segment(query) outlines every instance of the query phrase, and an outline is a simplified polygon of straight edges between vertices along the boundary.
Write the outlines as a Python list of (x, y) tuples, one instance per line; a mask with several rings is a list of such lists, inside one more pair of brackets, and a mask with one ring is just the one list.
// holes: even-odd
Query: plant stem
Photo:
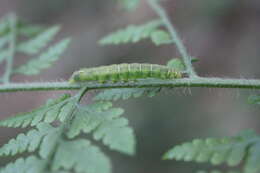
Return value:
[[(53, 158), (57, 149), (57, 147), (59, 144), (64, 142), (63, 139), (63, 135), (66, 136), (65, 132), (69, 129), (71, 122), (72, 118), (74, 117), (74, 113), (76, 109), (76, 105), (72, 108), (71, 108), (67, 114), (68, 114), (64, 122), (58, 127), (60, 129), (56, 132), (60, 134), (59, 135), (58, 140), (56, 140), (56, 146), (54, 146), (47, 157), (47, 162), (45, 166), (45, 169), (48, 169), (53, 161)], [(89, 88), (85, 87), (80, 90), (78, 94), (73, 97), (77, 97), (76, 98), (78, 104), (82, 98)]]
[(158, 15), (162, 20), (165, 26), (168, 30), (169, 31), (174, 42), (183, 59), (184, 63), (186, 67), (187, 72), (190, 77), (197, 77), (197, 75), (193, 68), (191, 61), (191, 56), (189, 56), (188, 52), (178, 34), (175, 28), (172, 23), (171, 23), (169, 18), (165, 11), (159, 4), (158, 0), (147, 0), (151, 7)]
[(4, 73), (3, 81), (5, 84), (9, 83), (11, 77), (13, 66), (13, 61), (15, 52), (16, 38), (16, 17), (13, 13), (9, 15), (9, 20), (10, 34), (9, 45), (7, 61), (5, 75)]
[(57, 82), (35, 83), (15, 83), (0, 85), (0, 92), (6, 92), (29, 91), (40, 91), (61, 90), (77, 90), (87, 86), (89, 90), (97, 89), (118, 88), (135, 88), (158, 87), (193, 87), (216, 88), (231, 88), (254, 89), (260, 89), (260, 80), (250, 79), (241, 79), (207, 78), (198, 77), (196, 78), (187, 78), (171, 80), (141, 80), (136, 82), (124, 83), (107, 83), (103, 84), (97, 83), (73, 84), (70, 84), (66, 82)]

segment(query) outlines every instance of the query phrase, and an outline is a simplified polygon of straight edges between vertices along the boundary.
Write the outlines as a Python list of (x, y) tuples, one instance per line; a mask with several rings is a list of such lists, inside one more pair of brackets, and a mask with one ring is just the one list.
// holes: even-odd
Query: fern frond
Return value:
[(164, 159), (172, 159), (188, 161), (205, 162), (209, 162), (216, 165), (226, 162), (230, 166), (234, 166), (240, 163), (245, 159), (245, 173), (256, 173), (260, 171), (260, 137), (255, 134), (254, 132), (250, 131), (246, 131), (235, 137), (229, 137), (217, 139), (218, 138), (211, 138), (204, 140), (197, 139), (190, 143), (185, 143), (179, 146), (175, 147), (169, 151), (164, 155)]
[(154, 96), (162, 89), (159, 88), (123, 88), (119, 89), (108, 89), (101, 92), (97, 94), (94, 98), (94, 100), (99, 101), (115, 101), (121, 99), (125, 100), (131, 98), (131, 97), (136, 98), (143, 96), (153, 97)]
[(131, 10), (135, 9), (138, 5), (140, 1), (141, 0), (116, 0), (126, 9)]
[(60, 58), (61, 54), (64, 52), (68, 45), (70, 41), (69, 39), (64, 39), (48, 49), (48, 50), (41, 55), (37, 58), (30, 60), (30, 61), (14, 70), (14, 73), (17, 73), (27, 75), (34, 75), (39, 74), (41, 70), (48, 68), (56, 61)]
[(151, 39), (153, 43), (157, 46), (159, 46), (163, 44), (167, 44), (171, 43), (171, 37), (169, 33), (165, 31), (161, 30), (157, 30), (159, 31), (155, 31), (151, 33)]
[[(18, 36), (19, 35), (28, 37), (32, 37), (38, 34), (43, 31), (44, 31), (45, 27), (44, 27), (40, 25), (34, 25), (28, 24), (22, 19), (18, 17), (15, 18), (17, 18), (16, 27)], [(7, 14), (6, 16), (1, 19), (0, 20), (0, 36), (2, 36), (6, 35), (10, 32), (9, 17)]]
[(59, 146), (54, 157), (53, 164), (52, 162), (52, 167), (53, 171), (60, 170), (58, 169), (63, 169), (68, 170), (73, 169), (77, 172), (82, 173), (107, 173), (111, 172), (110, 162), (108, 158), (102, 153), (98, 147), (91, 145), (91, 144), (88, 140), (78, 139), (80, 140), (70, 141), (62, 141)]
[[(16, 140), (12, 140), (1, 149), (1, 154), (9, 155), (10, 154), (14, 155), (26, 151), (32, 152), (38, 149), (39, 155), (45, 162), (39, 160), (39, 164), (42, 164), (42, 167), (46, 169), (48, 168), (52, 169), (50, 171), (46, 171), (40, 170), (35, 172), (44, 173), (51, 172), (55, 173), (59, 172), (60, 169), (64, 169), (69, 171), (73, 169), (78, 172), (85, 173), (98, 173), (102, 172), (105, 173), (109, 173), (111, 169), (109, 159), (100, 151), (98, 147), (91, 145), (89, 141), (80, 139), (72, 141), (66, 141), (62, 139), (63, 127), (61, 126), (56, 128), (46, 123), (42, 123), (37, 126), (38, 130), (33, 130), (29, 131), (27, 135), (19, 135)], [(30, 172), (31, 168), (27, 166), (22, 167), (22, 165), (20, 164), (27, 165), (27, 161), (20, 159), (19, 161), (9, 165), (3, 169), (4, 173), (8, 170), (12, 171), (19, 168), (26, 173)], [(50, 156), (55, 159), (51, 162), (49, 160)], [(37, 167), (40, 165), (36, 165)]]
[(260, 103), (260, 96), (258, 95), (250, 95), (252, 96), (248, 97), (248, 103), (251, 104), (259, 105)]
[(258, 173), (260, 170), (260, 139), (258, 139), (258, 142), (251, 146), (249, 149), (247, 158), (244, 170), (245, 172), (246, 173)]
[(54, 129), (53, 127), (47, 124), (43, 123), (37, 125), (37, 130), (35, 129), (29, 131), (26, 135), (24, 134), (19, 134), (16, 139), (12, 139), (0, 149), (0, 156), (15, 155), (19, 153), (26, 152), (24, 151), (32, 152), (36, 150), (39, 147), (42, 140), (45, 136), (51, 133)]
[(8, 17), (6, 16), (0, 19), (0, 36), (2, 36), (6, 34), (6, 32), (9, 28), (9, 24)]
[(67, 94), (57, 99), (51, 99), (43, 106), (30, 112), (19, 114), (15, 116), (9, 118), (5, 120), (0, 121), (0, 126), (3, 127), (28, 127), (29, 125), (34, 126), (41, 122), (47, 122), (49, 123), (55, 121), (57, 118), (61, 121), (63, 121), (69, 112), (68, 110), (73, 109), (71, 108), (75, 107), (76, 101), (74, 98)]
[(169, 37), (167, 32), (160, 29), (158, 27), (162, 26), (162, 22), (160, 20), (156, 20), (150, 22), (143, 25), (135, 26), (137, 25), (131, 25), (124, 29), (119, 30), (105, 37), (98, 42), (102, 45), (114, 44), (133, 43), (139, 42), (139, 41), (150, 38), (156, 45), (158, 45), (169, 42)]
[(40, 34), (40, 33), (44, 32), (45, 29), (46, 31), (46, 27), (45, 27), (41, 25), (35, 25), (27, 24), (21, 21), (19, 22), (21, 23), (20, 26), (16, 29), (19, 31), (17, 31), (19, 35), (27, 37), (33, 37)]
[(5, 168), (0, 169), (0, 173), (48, 173), (44, 171), (44, 170), (46, 166), (46, 161), (40, 159), (34, 156), (31, 156), (25, 159), (22, 158), (18, 159), (13, 163), (8, 164)]
[[(68, 138), (73, 138), (78, 135), (79, 135), (81, 131), (85, 133), (93, 132), (94, 139), (98, 140), (102, 140), (105, 145), (109, 146), (110, 149), (118, 151), (123, 153), (130, 154), (135, 154), (135, 139), (132, 128), (128, 127), (128, 121), (124, 118), (119, 117), (124, 111), (119, 108), (112, 108), (108, 107), (106, 102), (102, 103), (98, 102), (100, 103), (95, 103), (82, 108), (78, 110), (73, 121), (72, 122), (71, 127), (68, 133)], [(91, 107), (96, 107), (100, 107), (99, 110), (91, 109)], [(110, 104), (112, 103), (107, 102)]]
[(55, 35), (59, 32), (60, 28), (59, 26), (55, 26), (50, 28), (49, 28), (45, 31), (41, 33), (29, 40), (19, 44), (17, 47), (17, 50), (26, 54), (35, 54), (37, 53), (43, 48), (53, 39)]

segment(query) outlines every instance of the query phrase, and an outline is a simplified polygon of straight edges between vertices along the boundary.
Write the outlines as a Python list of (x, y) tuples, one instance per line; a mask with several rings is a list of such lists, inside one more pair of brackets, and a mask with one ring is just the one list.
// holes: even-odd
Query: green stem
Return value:
[[(49, 168), (53, 160), (53, 158), (59, 144), (60, 143), (64, 142), (63, 139), (63, 135), (65, 135), (66, 130), (69, 129), (71, 122), (72, 118), (74, 117), (74, 113), (76, 109), (76, 104), (73, 109), (72, 107), (70, 110), (70, 112), (68, 112), (68, 115), (63, 123), (60, 125), (58, 133), (59, 133), (59, 140), (56, 141), (56, 146), (52, 148), (51, 152), (49, 154), (47, 159), (46, 160), (48, 161), (45, 166), (47, 170)], [(75, 96), (78, 103), (79, 103), (83, 96), (84, 96), (88, 89), (87, 87), (83, 87), (80, 92)]]
[(28, 91), (40, 91), (61, 90), (77, 90), (87, 86), (89, 90), (97, 89), (118, 88), (135, 88), (158, 87), (194, 87), (217, 88), (231, 88), (254, 89), (260, 89), (260, 80), (250, 79), (246, 79), (212, 78), (206, 78), (198, 77), (196, 78), (187, 78), (171, 80), (141, 80), (136, 82), (122, 83), (107, 83), (103, 84), (97, 83), (73, 84), (70, 84), (66, 82), (59, 82), (37, 83), (15, 83), (0, 85), (0, 92), (5, 92)]
[(11, 77), (13, 66), (13, 61), (15, 52), (16, 40), (16, 18), (15, 14), (10, 14), (9, 17), (10, 36), (9, 45), (7, 61), (5, 74), (4, 74), (3, 78), (3, 82), (6, 84), (9, 83)]
[(193, 68), (191, 61), (191, 56), (189, 56), (188, 52), (178, 34), (175, 28), (172, 23), (171, 23), (169, 18), (165, 11), (159, 4), (158, 0), (147, 0), (151, 7), (158, 15), (162, 20), (165, 26), (168, 30), (170, 33), (173, 40), (176, 45), (176, 46), (182, 57), (188, 73), (190, 77), (197, 77), (197, 75)]

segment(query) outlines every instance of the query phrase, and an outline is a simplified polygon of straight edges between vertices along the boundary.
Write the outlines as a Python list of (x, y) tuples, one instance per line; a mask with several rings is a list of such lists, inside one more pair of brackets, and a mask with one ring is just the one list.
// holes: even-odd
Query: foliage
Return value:
[(259, 105), (260, 103), (260, 96), (258, 95), (250, 95), (252, 96), (248, 97), (248, 103), (251, 104)]
[(0, 173), (13, 173), (17, 172), (22, 173), (44, 173), (44, 171), (45, 161), (38, 158), (34, 156), (32, 156), (25, 159), (21, 158), (17, 160), (13, 163), (8, 164), (6, 167), (0, 170)]
[[(162, 89), (153, 87), (141, 88), (112, 88), (99, 92), (89, 104), (85, 105), (79, 104), (87, 90), (85, 86), (81, 91), (73, 96), (67, 94), (55, 99), (49, 99), (44, 105), (29, 112), (16, 115), (0, 122), (0, 127), (27, 128), (27, 132), (19, 134), (0, 148), (0, 157), (20, 157), (15, 161), (0, 169), (0, 173), (11, 173), (15, 172), (28, 173), (68, 173), (72, 171), (79, 173), (111, 173), (111, 161), (106, 155), (92, 140), (102, 142), (105, 147), (127, 155), (134, 155), (136, 151), (136, 143), (133, 130), (129, 125), (128, 120), (121, 115), (125, 112), (122, 108), (114, 108), (111, 102), (121, 99), (137, 98), (143, 96), (153, 97)], [(56, 42), (54, 38), (60, 30), (60, 26), (47, 27), (28, 24), (20, 19), (14, 14), (9, 14), (0, 20), (0, 63), (5, 63), (5, 71), (0, 81), (9, 86), (12, 75), (16, 74), (29, 75), (37, 75), (54, 64), (61, 56), (69, 45), (70, 39), (66, 38)], [(260, 172), (260, 137), (252, 131), (245, 131), (234, 137), (198, 139), (176, 146), (165, 154), (163, 158), (187, 161), (206, 162), (216, 165), (224, 163), (230, 166), (244, 165), (243, 173), (255, 173)], [(183, 59), (171, 59), (167, 65), (181, 71), (193, 72), (192, 63), (199, 60), (189, 56), (182, 42), (164, 11), (158, 4), (158, 0), (146, 0), (157, 13), (161, 19), (138, 25), (131, 25), (108, 35), (98, 42), (103, 45), (135, 43), (149, 38), (157, 46), (165, 44), (175, 43)], [(141, 0), (117, 0), (125, 9), (132, 10), (136, 9)], [(26, 62), (18, 66), (13, 65), (17, 53), (32, 58)], [(259, 96), (251, 96), (248, 103), (259, 104)], [(198, 77), (194, 71), (194, 77), (189, 73), (188, 78)], [(221, 171), (214, 170), (209, 173), (221, 173)], [(28, 155), (23, 159), (20, 154)], [(231, 171), (227, 173), (235, 173), (239, 171)], [(205, 173), (208, 171), (201, 171), (198, 173)]]
[(163, 158), (166, 159), (172, 159), (188, 161), (205, 162), (209, 162), (214, 165), (218, 165), (225, 162), (230, 166), (235, 166), (239, 164), (243, 161), (245, 161), (245, 165), (244, 172), (247, 173), (256, 173), (260, 171), (260, 165), (259, 167), (260, 157), (260, 136), (258, 136), (252, 131), (244, 131), (235, 137), (217, 138), (209, 138), (204, 140), (198, 139), (194, 140), (190, 143), (185, 143), (181, 145), (176, 146), (165, 154)]
[[(3, 77), (6, 84), (10, 81), (11, 75), (16, 74), (30, 75), (34, 75), (38, 74), (43, 70), (52, 66), (54, 62), (58, 60), (66, 49), (69, 43), (69, 39), (64, 39), (57, 43), (51, 46), (47, 47), (48, 44), (52, 41), (59, 31), (60, 27), (56, 26), (48, 28), (38, 25), (31, 25), (27, 24), (13, 14), (9, 14), (3, 18), (0, 22), (0, 63), (7, 61), (5, 73)], [(16, 53), (21, 53), (27, 56), (35, 56), (39, 53), (38, 58), (33, 58), (29, 60), (24, 64), (18, 67), (14, 67), (12, 62)]]
[(167, 63), (167, 66), (171, 67), (180, 71), (184, 71), (185, 70), (185, 66), (181, 60), (176, 58), (175, 58), (171, 60)]
[[(112, 108), (112, 104), (109, 102), (97, 102), (86, 106), (78, 105), (77, 101), (80, 97), (80, 94), (73, 97), (65, 95), (62, 97), (49, 101), (43, 106), (31, 112), (12, 117), (1, 122), (1, 126), (16, 127), (27, 127), (28, 125), (37, 126), (25, 134), (20, 134), (14, 139), (12, 139), (6, 144), (0, 148), (0, 156), (16, 155), (20, 153), (27, 152), (31, 153), (37, 151), (39, 154), (40, 158), (36, 159), (33, 155), (26, 159), (20, 159), (17, 161), (8, 165), (0, 171), (4, 173), (10, 171), (21, 169), (21, 170), (30, 168), (26, 164), (32, 164), (41, 165), (43, 168), (38, 168), (37, 172), (55, 171), (68, 170), (66, 171), (74, 170), (78, 172), (89, 173), (97, 173), (102, 172), (107, 173), (111, 171), (111, 167), (110, 162), (106, 155), (96, 146), (92, 145), (89, 140), (76, 138), (81, 132), (88, 133), (92, 132), (95, 140), (100, 140), (111, 149), (119, 151), (126, 154), (133, 154), (135, 151), (135, 138), (132, 129), (128, 125), (128, 120), (119, 116), (123, 113), (123, 109), (119, 108)], [(57, 120), (63, 123), (56, 127), (48, 124)], [(66, 124), (67, 120), (73, 118), (70, 124)], [(49, 157), (54, 157), (54, 160), (50, 163)], [(67, 134), (70, 140), (69, 140), (62, 134)], [(50, 171), (48, 165), (51, 165)]]
[(105, 37), (98, 42), (102, 45), (115, 44), (134, 43), (136, 43), (142, 40), (150, 38), (153, 42), (154, 44), (158, 46), (158, 45), (170, 43), (170, 37), (167, 31), (165, 31), (159, 28), (163, 23), (159, 20), (155, 20), (142, 25), (137, 26), (135, 25), (131, 25), (123, 29), (121, 29)]
[(138, 5), (140, 0), (117, 0), (124, 8), (128, 10), (132, 10), (136, 8), (137, 8)]
[(125, 88), (123, 89), (108, 89), (101, 92), (97, 94), (94, 98), (94, 100), (101, 101), (115, 101), (121, 99), (125, 100), (131, 98), (131, 97), (136, 98), (140, 97), (144, 95), (149, 97), (153, 97), (154, 96), (159, 92), (160, 92), (160, 88)]
[(81, 131), (85, 133), (89, 133), (92, 132), (95, 140), (102, 140), (104, 144), (109, 146), (109, 148), (128, 154), (134, 154), (135, 150), (135, 139), (133, 134), (133, 130), (127, 126), (129, 122), (124, 118), (120, 118), (124, 111), (120, 108), (111, 108), (112, 104), (109, 102), (104, 102), (100, 103), (96, 103), (88, 105), (79, 109), (75, 116), (74, 120), (72, 121), (71, 128), (68, 133), (68, 138), (73, 138), (79, 135)]
[[(30, 61), (14, 70), (14, 73), (18, 73), (26, 75), (35, 75), (40, 73), (41, 71), (42, 70), (48, 68), (56, 61), (60, 58), (60, 56), (64, 51), (67, 47), (70, 41), (69, 39), (64, 39), (48, 49), (45, 53), (41, 54), (38, 58), (35, 58), (31, 60)], [(37, 48), (30, 50), (32, 52), (36, 50)], [(29, 49), (27, 49), (28, 52)], [(30, 44), (29, 42), (28, 44)]]
[(5, 127), (28, 127), (29, 125), (34, 126), (41, 122), (45, 122), (50, 123), (58, 119), (62, 122), (65, 120), (69, 113), (69, 110), (73, 109), (75, 107), (76, 101), (74, 97), (70, 97), (70, 95), (66, 94), (56, 99), (49, 99), (45, 105), (30, 112), (18, 114), (18, 115), (12, 117), (5, 120), (0, 121), (0, 126)]
[[(102, 153), (98, 147), (91, 145), (89, 141), (84, 139), (80, 139), (72, 141), (68, 141), (62, 138), (62, 126), (55, 128), (48, 124), (42, 123), (37, 126), (38, 130), (33, 130), (29, 131), (27, 135), (19, 135), (14, 141), (14, 139), (0, 149), (5, 155), (12, 154), (12, 155), (26, 151), (32, 152), (38, 149), (39, 154), (42, 159), (37, 159), (36, 156), (29, 156), (26, 160), (22, 159), (18, 159), (15, 163), (11, 163), (1, 170), (1, 173), (4, 173), (14, 171), (21, 170), (27, 173), (27, 171), (44, 172), (54, 171), (69, 170), (73, 169), (79, 172), (90, 172), (94, 173), (105, 172), (110, 172), (110, 164), (108, 158)], [(50, 160), (47, 159), (54, 156), (54, 161), (49, 164)], [(50, 171), (49, 169), (48, 165), (51, 165)], [(31, 168), (32, 165), (35, 166)]]

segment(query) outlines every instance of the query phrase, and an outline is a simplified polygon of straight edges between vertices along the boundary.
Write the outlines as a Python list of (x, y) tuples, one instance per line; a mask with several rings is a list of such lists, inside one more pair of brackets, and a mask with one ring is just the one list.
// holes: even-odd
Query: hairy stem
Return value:
[(159, 4), (158, 0), (147, 0), (151, 7), (158, 15), (162, 20), (165, 26), (168, 30), (169, 31), (174, 42), (183, 59), (184, 63), (186, 67), (187, 73), (188, 73), (190, 77), (197, 77), (197, 75), (193, 68), (191, 61), (191, 58), (188, 53), (186, 48), (185, 47), (176, 30), (172, 23), (171, 23), (169, 18), (165, 11)]
[(13, 66), (13, 61), (15, 52), (16, 40), (16, 18), (15, 14), (10, 14), (9, 17), (10, 36), (9, 41), (9, 45), (7, 61), (5, 75), (4, 73), (3, 81), (5, 84), (9, 83), (11, 77)]
[[(63, 135), (65, 135), (66, 130), (68, 130), (70, 126), (71, 122), (72, 118), (73, 120), (75, 109), (76, 111), (76, 104), (68, 113), (68, 115), (63, 123), (60, 125), (59, 130), (59, 140), (56, 141), (56, 146), (53, 148), (52, 149), (48, 156), (48, 158), (46, 160), (48, 161), (46, 165), (46, 170), (51, 169), (51, 163), (53, 162), (53, 158), (57, 149), (59, 143), (65, 142), (63, 140)], [(78, 103), (80, 102), (83, 96), (84, 96), (88, 89), (89, 88), (85, 87), (80, 90), (78, 94), (73, 97), (76, 97)]]
[(245, 79), (211, 78), (206, 78), (198, 77), (196, 78), (187, 78), (171, 80), (141, 80), (137, 82), (121, 83), (107, 83), (103, 84), (97, 83), (73, 84), (70, 84), (66, 82), (62, 82), (30, 83), (14, 83), (10, 84), (0, 85), (0, 92), (6, 92), (27, 91), (39, 91), (62, 90), (77, 90), (86, 87), (90, 90), (96, 89), (117, 88), (134, 88), (157, 87), (194, 87), (217, 88), (231, 88), (254, 89), (260, 89), (260, 80), (250, 79)]

